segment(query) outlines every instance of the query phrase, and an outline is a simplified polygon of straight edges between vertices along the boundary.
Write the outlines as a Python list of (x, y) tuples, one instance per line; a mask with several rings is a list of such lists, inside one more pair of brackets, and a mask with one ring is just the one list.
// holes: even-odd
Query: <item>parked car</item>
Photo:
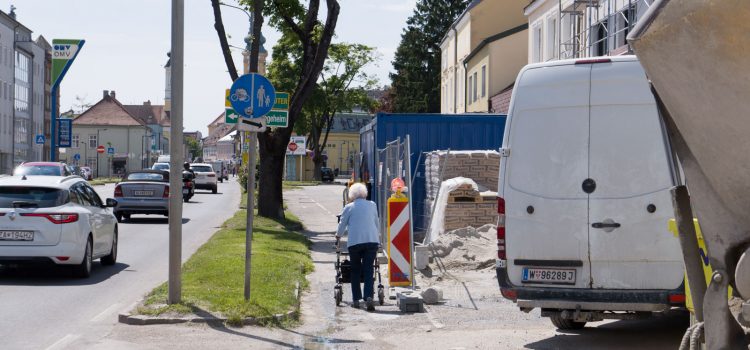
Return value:
[(170, 169), (170, 165), (167, 161), (166, 163), (156, 162), (158, 163), (154, 163), (151, 168), (153, 170), (160, 170), (169, 171)]
[(84, 179), (89, 180), (93, 180), (93, 172), (91, 168), (86, 166), (80, 168), (81, 170), (81, 175)]
[(109, 199), (103, 202), (94, 189), (83, 179), (77, 176), (9, 176), (0, 178), (0, 264), (52, 263), (71, 267), (76, 276), (84, 278), (90, 276), (93, 260), (100, 259), (103, 265), (114, 265), (117, 257), (118, 231), (116, 219), (109, 208), (116, 206), (117, 200)]
[(53, 176), (62, 176), (77, 175), (73, 169), (64, 163), (58, 162), (26, 162), (17, 166), (14, 170), (13, 175), (30, 175)]
[(321, 180), (324, 182), (333, 182), (335, 178), (334, 171), (330, 168), (326, 167), (322, 167), (321, 170)]
[(559, 329), (580, 329), (589, 321), (623, 317), (622, 313), (639, 314), (666, 310), (684, 304), (682, 256), (677, 238), (668, 231), (667, 223), (673, 214), (670, 191), (676, 181), (668, 140), (644, 71), (634, 56), (623, 56), (551, 62), (526, 66), (519, 74), (512, 97), (502, 149), (499, 177), (498, 210), (499, 214), (497, 276), (503, 296), (516, 302), (520, 309), (527, 312), (537, 307)]
[(217, 185), (217, 176), (213, 169), (211, 165), (206, 163), (194, 163), (190, 165), (190, 169), (194, 171), (195, 175), (194, 183), (196, 189), (206, 189), (211, 190), (213, 194), (216, 194), (218, 190)]
[(114, 214), (118, 222), (123, 222), (123, 220), (129, 220), (133, 214), (152, 214), (169, 216), (169, 172), (161, 170), (141, 170), (127, 173), (120, 182), (115, 185), (114, 196), (117, 199), (118, 203), (114, 210)]

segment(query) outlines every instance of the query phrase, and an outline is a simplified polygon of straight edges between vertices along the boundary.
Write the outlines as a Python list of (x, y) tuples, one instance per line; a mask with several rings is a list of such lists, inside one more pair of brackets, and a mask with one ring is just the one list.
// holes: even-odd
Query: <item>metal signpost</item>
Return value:
[(184, 63), (184, 0), (172, 0), (171, 13), (171, 93), (172, 101), (170, 139), (170, 186), (171, 190), (169, 194), (169, 257), (168, 304), (174, 304), (181, 302), (181, 268), (182, 246), (182, 173), (184, 156), (183, 143), (183, 85)]
[(51, 91), (51, 96), (50, 145), (50, 161), (56, 161), (57, 148), (56, 139), (57, 134), (56, 129), (58, 123), (57, 114), (57, 96), (60, 83), (80, 51), (86, 40), (74, 39), (53, 39), (52, 44), (53, 50), (52, 54)]
[(228, 97), (233, 108), (240, 116), (237, 126), (237, 130), (249, 132), (248, 162), (247, 195), (247, 212), (245, 258), (244, 295), (245, 301), (250, 299), (251, 260), (254, 208), (255, 169), (256, 157), (257, 132), (265, 130), (265, 122), (258, 120), (271, 111), (276, 99), (275, 90), (270, 81), (260, 74), (250, 73), (239, 77), (233, 84)]

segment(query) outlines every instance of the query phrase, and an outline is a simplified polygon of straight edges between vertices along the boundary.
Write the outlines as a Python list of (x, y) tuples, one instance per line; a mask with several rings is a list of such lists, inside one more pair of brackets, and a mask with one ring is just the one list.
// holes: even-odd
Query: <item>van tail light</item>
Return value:
[(501, 293), (504, 298), (515, 301), (517, 300), (517, 292), (515, 289), (501, 288)]
[(122, 189), (120, 185), (117, 185), (114, 190), (114, 197), (116, 198), (120, 197), (123, 197), (123, 193)]
[(169, 194), (170, 194), (169, 190), (169, 186), (165, 186), (164, 189), (163, 194), (163, 198), (169, 198)]
[(78, 214), (72, 213), (62, 213), (58, 214), (42, 213), (22, 213), (21, 216), (32, 217), (42, 217), (47, 219), (54, 224), (63, 224), (77, 222), (79, 217)]
[(505, 200), (501, 197), (497, 198), (498, 211), (497, 234), (497, 258), (501, 260), (506, 260), (506, 242), (505, 219)]
[(676, 304), (680, 305), (685, 304), (686, 300), (686, 295), (681, 293), (677, 293), (679, 294), (670, 294), (668, 298), (670, 304)]

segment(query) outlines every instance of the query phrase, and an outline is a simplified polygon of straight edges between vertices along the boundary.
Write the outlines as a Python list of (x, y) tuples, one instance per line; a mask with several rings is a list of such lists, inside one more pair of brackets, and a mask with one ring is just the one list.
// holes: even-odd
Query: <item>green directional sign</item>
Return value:
[(276, 92), (275, 101), (273, 108), (275, 110), (288, 110), (289, 104), (289, 93), (285, 92)]
[(51, 85), (55, 86), (59, 85), (70, 66), (77, 56), (78, 52), (85, 42), (85, 40), (79, 39), (53, 39), (52, 43), (53, 47), (52, 60)]
[(288, 127), (288, 110), (272, 110), (266, 115), (267, 123), (266, 125), (270, 127)]
[(228, 124), (235, 124), (237, 123), (239, 119), (239, 115), (234, 109), (230, 108), (225, 108), (225, 123)]

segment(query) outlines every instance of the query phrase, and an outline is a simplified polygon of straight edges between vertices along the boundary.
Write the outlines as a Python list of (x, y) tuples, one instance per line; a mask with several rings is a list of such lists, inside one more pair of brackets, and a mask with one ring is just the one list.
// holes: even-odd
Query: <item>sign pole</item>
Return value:
[(248, 159), (247, 200), (247, 211), (246, 234), (245, 257), (244, 295), (245, 300), (250, 300), (250, 290), (252, 241), (253, 232), (254, 210), (255, 173), (257, 133), (251, 132), (249, 136)]
[(171, 8), (171, 49), (172, 57), (171, 86), (172, 108), (170, 149), (171, 147), (170, 166), (169, 217), (168, 222), (169, 227), (168, 290), (168, 304), (180, 303), (181, 299), (182, 216), (182, 173), (184, 156), (183, 141), (183, 88), (184, 54), (184, 0), (172, 0)]
[(53, 162), (57, 161), (57, 152), (56, 137), (57, 129), (56, 131), (57, 117), (57, 93), (59, 85), (56, 84), (51, 87), (51, 101), (50, 132), (50, 161)]

